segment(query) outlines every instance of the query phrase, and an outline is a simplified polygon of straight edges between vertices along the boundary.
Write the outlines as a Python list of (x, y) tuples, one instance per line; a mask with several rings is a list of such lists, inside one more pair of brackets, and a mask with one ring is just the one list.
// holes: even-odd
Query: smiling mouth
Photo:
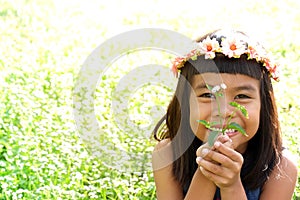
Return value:
[[(230, 129), (226, 129), (224, 132), (224, 134), (228, 135), (232, 135), (238, 132), (236, 131), (238, 130)], [(212, 131), (223, 132), (221, 128), (211, 127), (208, 129)]]

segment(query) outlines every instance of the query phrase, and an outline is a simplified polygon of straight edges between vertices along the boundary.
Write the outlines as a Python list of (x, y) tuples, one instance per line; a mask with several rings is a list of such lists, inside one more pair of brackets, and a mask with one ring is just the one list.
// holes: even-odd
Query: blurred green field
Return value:
[[(138, 89), (128, 101), (129, 118), (139, 127), (149, 127), (142, 129), (143, 133), (126, 131), (118, 126), (111, 111), (112, 94), (119, 80), (137, 66), (153, 63), (168, 66), (171, 55), (162, 51), (148, 50), (132, 52), (113, 62), (97, 85), (95, 93), (95, 114), (106, 139), (117, 147), (125, 150), (132, 158), (136, 158), (138, 166), (144, 166), (135, 171), (121, 172), (105, 164), (111, 158), (107, 156), (98, 156), (88, 151), (88, 145), (76, 127), (73, 112), (73, 91), (77, 76), (85, 60), (98, 45), (118, 34), (139, 28), (161, 28), (173, 30), (192, 38), (218, 28), (236, 28), (255, 36), (271, 49), (277, 58), (284, 62), (281, 73), (281, 82), (274, 83), (285, 147), (293, 154), (300, 170), (300, 130), (299, 126), (300, 108), (300, 38), (300, 4), (299, 0), (253, 1), (216, 1), (209, 3), (202, 1), (168, 1), (150, 0), (142, 1), (134, 0), (124, 1), (118, 0), (104, 1), (54, 0), (44, 1), (22, 0), (0, 0), (0, 149), (0, 199), (155, 199), (155, 187), (150, 166), (150, 157), (154, 141), (148, 138), (151, 123), (157, 121), (151, 115), (153, 106), (157, 106), (159, 115), (164, 112), (172, 93), (172, 89), (150, 84)], [(300, 199), (300, 173), (293, 199)]]

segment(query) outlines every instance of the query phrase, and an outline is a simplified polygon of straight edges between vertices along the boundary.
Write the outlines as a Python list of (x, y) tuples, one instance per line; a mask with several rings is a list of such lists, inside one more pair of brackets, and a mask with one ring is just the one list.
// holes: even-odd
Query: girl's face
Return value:
[[(205, 120), (211, 122), (219, 122), (221, 116), (224, 125), (234, 110), (234, 107), (230, 106), (228, 103), (234, 101), (246, 107), (250, 118), (245, 118), (241, 112), (237, 111), (233, 116), (231, 122), (235, 122), (243, 127), (248, 135), (248, 137), (236, 131), (227, 133), (233, 142), (234, 149), (242, 153), (246, 150), (248, 141), (254, 136), (258, 129), (261, 104), (260, 101), (260, 85), (259, 81), (246, 75), (221, 73), (222, 74), (212, 73), (204, 73), (202, 74), (194, 75), (191, 82), (192, 90), (190, 96), (190, 124), (194, 133), (200, 140), (205, 142), (210, 131), (196, 120)], [(223, 97), (219, 98), (220, 109), (218, 109), (218, 105), (215, 97), (210, 90), (207, 89), (206, 84), (212, 86), (219, 85), (223, 83), (228, 87), (223, 92)], [(225, 126), (220, 124), (213, 126), (216, 128), (221, 128)]]

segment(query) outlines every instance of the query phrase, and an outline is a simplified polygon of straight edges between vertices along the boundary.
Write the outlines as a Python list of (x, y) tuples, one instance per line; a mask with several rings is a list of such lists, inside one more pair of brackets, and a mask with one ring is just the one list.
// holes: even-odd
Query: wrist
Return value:
[(200, 169), (197, 169), (196, 172), (195, 172), (192, 180), (185, 199), (213, 199), (216, 189), (216, 185), (211, 181), (205, 177), (202, 173)]
[(240, 200), (247, 199), (247, 197), (243, 186), (241, 180), (240, 180), (235, 183), (235, 184), (225, 187), (220, 187), (220, 191), (221, 193), (222, 199), (227, 199), (234, 200), (235, 197)]

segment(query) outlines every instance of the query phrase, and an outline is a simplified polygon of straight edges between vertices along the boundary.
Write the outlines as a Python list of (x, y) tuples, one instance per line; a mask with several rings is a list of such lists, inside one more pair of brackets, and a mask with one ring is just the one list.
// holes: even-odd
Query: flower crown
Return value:
[(246, 54), (248, 57), (248, 59), (255, 59), (258, 63), (262, 63), (269, 73), (270, 77), (277, 81), (279, 80), (277, 69), (279, 65), (275, 61), (274, 62), (261, 45), (255, 44), (247, 43), (234, 37), (230, 38), (222, 38), (220, 45), (216, 38), (211, 39), (208, 35), (207, 38), (200, 42), (195, 44), (198, 46), (186, 55), (182, 57), (176, 57), (172, 63), (172, 67), (171, 69), (176, 77), (178, 77), (178, 73), (180, 70), (189, 59), (196, 60), (198, 56), (204, 55), (206, 59), (214, 59), (216, 53), (221, 53), (230, 58), (240, 58), (241, 54)]

